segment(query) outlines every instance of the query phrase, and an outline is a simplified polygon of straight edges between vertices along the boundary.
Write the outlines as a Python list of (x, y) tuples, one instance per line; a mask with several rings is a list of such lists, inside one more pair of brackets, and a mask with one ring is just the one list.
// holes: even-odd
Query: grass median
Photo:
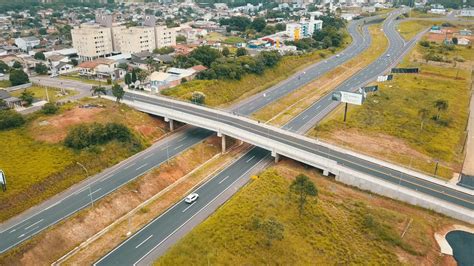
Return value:
[(381, 55), (386, 49), (388, 45), (388, 41), (384, 34), (380, 34), (381, 28), (381, 24), (369, 26), (369, 30), (372, 40), (370, 47), (365, 51), (356, 57), (341, 65), (317, 79), (273, 103), (257, 111), (253, 116), (256, 120), (267, 121), (271, 120), (269, 123), (274, 125), (281, 126), (283, 125), (323, 96), (345, 80), (368, 65)]

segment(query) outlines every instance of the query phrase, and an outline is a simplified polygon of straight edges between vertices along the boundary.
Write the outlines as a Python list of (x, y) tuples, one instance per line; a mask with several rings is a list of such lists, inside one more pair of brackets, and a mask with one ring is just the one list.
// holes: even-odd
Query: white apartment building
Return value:
[(161, 48), (167, 46), (172, 46), (176, 45), (176, 29), (163, 26), (140, 26), (136, 27), (114, 26), (108, 27), (97, 24), (83, 24), (79, 27), (76, 27), (71, 31), (73, 43), (73, 47), (77, 49), (78, 54), (82, 60), (92, 60), (99, 57), (104, 57), (113, 53), (133, 54), (145, 51), (151, 52), (156, 48)]
[(286, 24), (286, 32), (293, 40), (297, 40), (303, 38), (307, 38), (311, 37), (316, 30), (321, 30), (322, 28), (323, 21), (321, 20), (315, 20), (314, 15), (311, 15), (311, 17), (309, 21), (305, 21), (303, 18), (300, 23), (290, 23)]
[(90, 60), (112, 54), (113, 50), (113, 45), (112, 32), (110, 28), (101, 26), (97, 24), (83, 24), (79, 27), (74, 27), (71, 31), (73, 46), (77, 51), (77, 53), (82, 60)]
[(168, 28), (165, 26), (156, 26), (155, 29), (155, 38), (156, 48), (160, 48), (168, 46), (172, 46), (176, 45), (176, 29), (174, 28)]
[(126, 54), (132, 54), (146, 51), (151, 52), (156, 48), (155, 31), (154, 27), (134, 27), (126, 28), (124, 25), (119, 27), (113, 27), (112, 30), (114, 50)]

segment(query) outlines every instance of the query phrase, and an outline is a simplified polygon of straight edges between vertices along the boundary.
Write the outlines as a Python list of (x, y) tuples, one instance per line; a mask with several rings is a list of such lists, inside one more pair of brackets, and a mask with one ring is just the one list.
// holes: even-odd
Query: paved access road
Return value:
[[(103, 172), (89, 179), (21, 214), (0, 225), (0, 253), (4, 252), (37, 234), (50, 226), (55, 224), (89, 205), (93, 202), (107, 195), (151, 169), (155, 168), (170, 158), (200, 142), (215, 133), (204, 129), (190, 127), (180, 132), (162, 140), (146, 150)], [(233, 110), (242, 114), (249, 115), (254, 110), (272, 102), (323, 74), (319, 69), (322, 65), (328, 71), (347, 60), (361, 52), (369, 46), (370, 38), (366, 27), (362, 27), (362, 32), (358, 30), (363, 21), (357, 21), (349, 25), (348, 29), (353, 39), (353, 43), (338, 57), (334, 56), (324, 61), (317, 63), (303, 71), (292, 76), (285, 82), (280, 83), (268, 90), (272, 96), (263, 98), (259, 97), (253, 97), (242, 104), (236, 105)], [(79, 82), (46, 77), (34, 77), (31, 81), (47, 86), (80, 89), (79, 97), (90, 96), (91, 85)], [(334, 59), (336, 63), (332, 63)]]
[[(151, 264), (154, 258), (162, 254), (168, 246), (192, 229), (192, 226), (182, 229), (192, 221), (194, 216), (204, 211), (200, 204), (199, 208), (189, 207), (190, 213), (164, 213), (131, 237), (96, 263), (98, 265), (114, 265), (119, 262), (124, 265), (139, 264)], [(446, 191), (445, 187), (404, 174), (348, 155), (339, 153), (314, 144), (297, 144), (298, 140), (286, 140), (290, 142), (296, 141), (296, 145), (300, 145), (317, 154), (332, 159), (357, 171), (364, 172), (390, 182), (429, 194), (447, 200), (451, 200), (465, 205), (469, 208), (474, 208), (472, 196), (452, 191)], [(221, 180), (225, 178), (237, 181), (243, 177), (242, 172), (246, 170), (251, 170), (251, 165), (241, 164), (248, 158), (260, 158), (264, 161), (271, 162), (270, 152), (264, 151), (260, 148), (256, 147), (245, 154), (240, 160), (226, 168), (223, 173), (219, 174), (211, 180)], [(312, 113), (302, 113), (294, 120), (301, 120), (306, 122), (295, 123), (295, 130), (312, 123), (311, 119), (306, 119), (307, 115), (315, 116), (324, 109), (314, 108)], [(384, 29), (394, 45), (400, 49), (408, 50), (409, 46), (403, 44), (399, 45), (395, 39), (400, 37), (388, 28), (395, 26), (389, 19)], [(210, 187), (205, 191), (212, 191), (216, 188), (222, 191), (228, 188), (218, 186), (215, 181), (204, 184), (203, 187)], [(197, 201), (205, 201), (201, 204), (209, 204), (219, 196), (216, 190), (211, 198), (201, 198)], [(363, 70), (354, 76), (367, 81), (376, 77), (378, 72), (364, 78)], [(398, 50), (389, 48), (388, 52), (393, 52), (395, 57), (401, 55)], [(163, 223), (168, 220), (178, 220), (182, 222), (170, 224)], [(137, 95), (137, 100), (150, 103), (149, 99), (141, 98)], [(267, 135), (272, 135), (283, 140), (287, 138), (272, 133)], [(171, 208), (183, 208), (183, 202)], [(197, 190), (200, 195), (205, 190)], [(162, 231), (166, 230), (167, 234), (161, 235)], [(209, 209), (216, 208), (219, 206), (210, 206)], [(228, 123), (239, 123), (233, 120)], [(336, 88), (341, 89), (344, 84)], [(212, 115), (208, 118), (217, 118)], [(248, 129), (250, 125), (244, 125)]]

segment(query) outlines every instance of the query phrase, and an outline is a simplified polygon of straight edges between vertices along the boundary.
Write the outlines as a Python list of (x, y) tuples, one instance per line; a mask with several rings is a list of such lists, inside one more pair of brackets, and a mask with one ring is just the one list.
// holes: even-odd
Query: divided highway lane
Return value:
[[(382, 56), (377, 59), (372, 63), (345, 81), (333, 91), (354, 91), (373, 80), (378, 76), (381, 75), (403, 58), (403, 55), (411, 49), (416, 43), (419, 37), (413, 39), (408, 42), (405, 42), (395, 29), (395, 25), (397, 22), (387, 19), (383, 29), (389, 41), (389, 46)], [(301, 133), (306, 132), (319, 122), (330, 112), (340, 104), (332, 100), (332, 91), (316, 102), (289, 122), (283, 128), (294, 132)]]
[(174, 205), (135, 234), (122, 243), (109, 253), (114, 256), (105, 256), (93, 265), (134, 265), (138, 263), (158, 246), (169, 238), (175, 232), (187, 223), (191, 219), (214, 201), (217, 197), (223, 193), (243, 175), (247, 174), (256, 165), (266, 157), (268, 156), (268, 152), (257, 147), (252, 154), (248, 153), (233, 163), (233, 167), (225, 169), (192, 192), (198, 193), (199, 197), (196, 201), (191, 204), (186, 203), (182, 201)]
[[(0, 225), (0, 253), (4, 252), (26, 240), (52, 225), (57, 223), (89, 205), (93, 202), (105, 196), (138, 177), (145, 172), (158, 166), (170, 158), (200, 142), (214, 133), (205, 129), (189, 127), (174, 137), (167, 138), (127, 161), (124, 165), (117, 165), (113, 172), (101, 173), (94, 178), (100, 181), (93, 181), (90, 185), (86, 182), (82, 183), (80, 188), (62, 193), (59, 198), (54, 198), (45, 203), (38, 206), (37, 211), (29, 210)], [(348, 28), (353, 40), (352, 44), (342, 52), (340, 57), (333, 56), (306, 69), (306, 74), (295, 74), (287, 80), (267, 90), (269, 95), (263, 98), (259, 95), (234, 106), (233, 110), (244, 115), (249, 115), (254, 111), (272, 102), (323, 74), (322, 70), (328, 71), (366, 49), (370, 43), (370, 37), (366, 26), (362, 27), (362, 34), (357, 30), (362, 21), (357, 21), (350, 24)], [(67, 80), (32, 77), (33, 82), (56, 87), (60, 85), (74, 87), (81, 91), (81, 95), (89, 96), (91, 85)], [(369, 18), (370, 21), (378, 18)], [(128, 100), (130, 95), (125, 95)], [(108, 182), (100, 182), (104, 179)]]
[(199, 128), (193, 128), (184, 132), (185, 134), (178, 133), (174, 138), (160, 142), (138, 156), (133, 160), (121, 165), (112, 172), (104, 175), (94, 182), (78, 190), (72, 192), (67, 196), (58, 200), (53, 204), (48, 206), (39, 212), (28, 217), (4, 229), (0, 233), (0, 254), (50, 226), (68, 217), (78, 211), (90, 205), (95, 201), (105, 196), (149, 170), (164, 162), (205, 139), (215, 133)]

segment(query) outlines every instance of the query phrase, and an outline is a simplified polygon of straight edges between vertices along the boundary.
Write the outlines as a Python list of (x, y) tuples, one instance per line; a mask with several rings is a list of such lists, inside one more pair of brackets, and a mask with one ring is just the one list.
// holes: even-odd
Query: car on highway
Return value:
[(390, 57), (390, 54), (385, 55), (388, 57)]
[(198, 199), (199, 195), (196, 193), (192, 193), (185, 198), (185, 202), (189, 204), (192, 203)]

